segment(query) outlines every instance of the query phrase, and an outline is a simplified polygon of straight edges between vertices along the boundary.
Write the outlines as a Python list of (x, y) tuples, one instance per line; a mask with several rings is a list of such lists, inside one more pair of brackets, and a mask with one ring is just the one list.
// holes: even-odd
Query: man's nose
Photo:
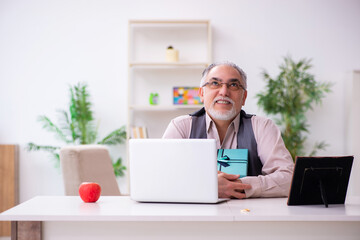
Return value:
[(222, 84), (221, 88), (219, 90), (219, 94), (223, 96), (227, 96), (229, 91), (227, 84)]

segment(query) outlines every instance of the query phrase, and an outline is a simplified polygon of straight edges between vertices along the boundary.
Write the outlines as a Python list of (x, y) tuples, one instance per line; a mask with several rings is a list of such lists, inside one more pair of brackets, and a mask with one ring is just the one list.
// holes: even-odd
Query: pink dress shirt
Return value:
[[(250, 184), (252, 188), (245, 191), (246, 197), (284, 197), (288, 196), (293, 172), (294, 164), (291, 156), (284, 144), (280, 131), (274, 123), (269, 119), (257, 116), (251, 118), (254, 135), (257, 145), (258, 155), (263, 165), (262, 174), (264, 175), (243, 177), (241, 181), (246, 184)], [(209, 139), (216, 139), (218, 149), (237, 149), (237, 133), (239, 128), (240, 116), (239, 114), (228, 127), (225, 137), (221, 144), (217, 129), (215, 124), (206, 112), (206, 123), (207, 135)], [(190, 138), (192, 120), (190, 115), (183, 115), (171, 120), (162, 138)]]

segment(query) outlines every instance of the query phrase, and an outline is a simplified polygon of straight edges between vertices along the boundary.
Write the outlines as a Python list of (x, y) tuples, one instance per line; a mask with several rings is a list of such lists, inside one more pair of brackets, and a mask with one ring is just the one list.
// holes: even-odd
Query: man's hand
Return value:
[(237, 198), (241, 199), (246, 197), (244, 190), (246, 189), (250, 189), (251, 185), (247, 184), (243, 184), (240, 179), (237, 179), (241, 176), (237, 175), (229, 174), (222, 172), (218, 171), (218, 192), (219, 198)]

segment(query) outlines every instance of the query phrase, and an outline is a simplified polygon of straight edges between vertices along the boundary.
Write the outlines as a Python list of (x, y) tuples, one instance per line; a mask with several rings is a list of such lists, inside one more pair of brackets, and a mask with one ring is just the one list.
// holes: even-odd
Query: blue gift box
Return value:
[(247, 176), (248, 162), (248, 149), (219, 149), (218, 151), (217, 160), (218, 170), (229, 174), (239, 174), (241, 179), (241, 177), (243, 177)]

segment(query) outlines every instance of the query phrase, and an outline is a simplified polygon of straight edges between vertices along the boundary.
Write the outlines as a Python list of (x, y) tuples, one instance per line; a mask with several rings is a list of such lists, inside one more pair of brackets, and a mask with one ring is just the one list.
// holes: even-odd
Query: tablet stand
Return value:
[(311, 184), (316, 184), (316, 187), (314, 187), (314, 191), (320, 191), (319, 199), (319, 203), (323, 203), (327, 209), (329, 202), (329, 197), (334, 198), (333, 196), (338, 194), (338, 189), (339, 189), (338, 185), (340, 184), (339, 180), (343, 173), (343, 167), (315, 167), (311, 166), (311, 167), (304, 170), (307, 171), (307, 179), (303, 179)]
[(322, 200), (326, 208), (328, 208), (328, 203), (326, 191), (324, 185), (322, 178), (319, 174), (318, 175), (312, 166), (311, 168), (312, 172), (318, 177), (319, 181), (319, 187)]

